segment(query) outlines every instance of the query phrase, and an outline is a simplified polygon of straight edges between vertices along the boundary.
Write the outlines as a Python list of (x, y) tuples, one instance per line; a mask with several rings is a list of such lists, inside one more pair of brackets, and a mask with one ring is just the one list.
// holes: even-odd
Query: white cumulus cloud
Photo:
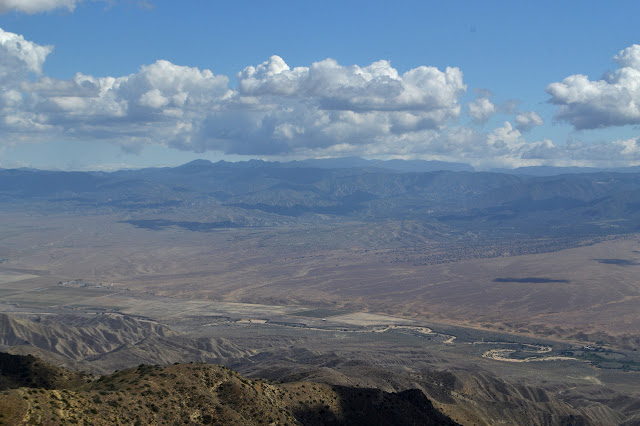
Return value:
[(12, 74), (21, 76), (25, 72), (41, 73), (43, 64), (48, 54), (53, 50), (53, 46), (41, 46), (29, 41), (25, 40), (23, 36), (5, 31), (0, 28), (0, 79)]
[(312, 152), (340, 147), (341, 153), (350, 147), (360, 150), (365, 146), (397, 143), (408, 134), (443, 128), (449, 120), (457, 118), (460, 112), (459, 98), (466, 90), (460, 69), (451, 68), (441, 71), (433, 67), (418, 67), (401, 75), (388, 61), (378, 61), (366, 66), (343, 66), (331, 58), (316, 62), (307, 67), (291, 67), (280, 57), (273, 55), (270, 59), (256, 66), (247, 67), (237, 75), (238, 89), (217, 111), (209, 115), (201, 127), (199, 136), (189, 142), (202, 150), (219, 149), (238, 154), (266, 154)]
[(442, 121), (458, 116), (459, 110), (458, 99), (465, 90), (461, 71), (457, 68), (448, 67), (444, 72), (434, 67), (423, 66), (410, 70), (402, 75), (387, 61), (382, 60), (363, 67), (356, 65), (344, 66), (331, 59), (315, 62), (309, 67), (297, 67), (292, 70), (279, 56), (272, 56), (269, 60), (255, 67), (248, 67), (238, 74), (239, 93), (244, 96), (270, 96), (291, 99), (312, 99), (324, 110), (372, 111), (414, 111), (429, 112)]
[(533, 111), (528, 111), (526, 112), (521, 112), (515, 116), (516, 127), (519, 131), (523, 132), (531, 129), (534, 127), (539, 126), (544, 124), (544, 121), (537, 112)]
[(577, 129), (589, 129), (632, 124), (640, 124), (640, 45), (635, 44), (619, 52), (614, 58), (621, 67), (614, 72), (606, 74), (601, 80), (595, 81), (590, 80), (587, 76), (579, 74), (567, 77), (563, 81), (550, 84), (546, 90), (551, 97), (550, 102), (559, 106), (556, 118), (569, 122)]
[[(25, 95), (22, 89), (22, 84), (29, 80), (30, 76), (41, 74), (42, 66), (48, 54), (54, 49), (50, 46), (41, 46), (35, 43), (25, 40), (23, 36), (0, 29), (0, 137), (4, 136), (3, 143), (11, 145), (25, 140), (29, 140), (48, 129), (47, 125), (39, 122), (39, 116), (25, 105)], [(17, 132), (8, 137), (12, 130), (17, 128)]]
[(503, 126), (495, 129), (487, 136), (487, 145), (495, 154), (500, 155), (508, 154), (521, 147), (525, 143), (521, 138), (521, 132), (513, 127), (511, 123), (507, 121)]
[(469, 114), (477, 123), (484, 124), (492, 115), (496, 113), (496, 106), (486, 97), (482, 97), (476, 99), (468, 104)]

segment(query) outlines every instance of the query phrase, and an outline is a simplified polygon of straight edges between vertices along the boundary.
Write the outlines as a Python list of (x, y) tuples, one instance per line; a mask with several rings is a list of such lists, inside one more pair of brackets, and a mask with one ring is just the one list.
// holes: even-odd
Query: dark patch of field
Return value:
[(351, 312), (347, 311), (325, 309), (314, 309), (312, 310), (308, 310), (291, 313), (290, 315), (296, 316), (316, 318), (324, 318), (329, 317), (349, 314)]
[(503, 278), (496, 278), (492, 281), (502, 283), (568, 283), (571, 281), (564, 279), (555, 279), (540, 277), (527, 277), (521, 278), (505, 277)]
[(238, 224), (230, 221), (210, 222), (177, 221), (157, 219), (153, 219), (149, 220), (132, 220), (122, 221), (122, 223), (127, 223), (139, 228), (151, 230), (163, 230), (173, 226), (192, 231), (207, 232), (215, 229), (232, 228), (236, 228), (240, 227)]
[(632, 260), (615, 258), (610, 258), (612, 259), (592, 259), (600, 263), (605, 264), (623, 266), (629, 266), (640, 265), (640, 263)]

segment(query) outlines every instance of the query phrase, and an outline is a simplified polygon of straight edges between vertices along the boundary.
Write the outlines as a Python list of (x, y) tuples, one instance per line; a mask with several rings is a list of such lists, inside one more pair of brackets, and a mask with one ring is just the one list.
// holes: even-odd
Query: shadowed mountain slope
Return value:
[(0, 391), (10, 389), (14, 389), (24, 387), (34, 388), (55, 389), (78, 386), (86, 382), (86, 376), (81, 373), (70, 371), (56, 367), (37, 358), (31, 355), (22, 356), (0, 352)]

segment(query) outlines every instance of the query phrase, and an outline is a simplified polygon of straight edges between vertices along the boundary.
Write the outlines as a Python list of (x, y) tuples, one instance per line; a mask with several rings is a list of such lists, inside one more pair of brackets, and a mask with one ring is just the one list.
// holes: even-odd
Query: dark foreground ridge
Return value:
[[(252, 425), (269, 424), (342, 425), (457, 425), (450, 418), (437, 411), (422, 391), (414, 389), (393, 393), (378, 390), (304, 382), (278, 384), (248, 379), (223, 366), (195, 363), (158, 366), (143, 365), (97, 378), (92, 378), (51, 366), (33, 357), (0, 353), (0, 424), (12, 425), (23, 424), (197, 424)], [(38, 381), (34, 377), (44, 372), (47, 379)]]

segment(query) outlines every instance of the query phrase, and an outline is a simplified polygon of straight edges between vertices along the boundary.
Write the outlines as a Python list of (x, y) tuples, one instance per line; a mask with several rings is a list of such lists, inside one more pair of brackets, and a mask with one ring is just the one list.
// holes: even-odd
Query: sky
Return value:
[(307, 158), (347, 157), (421, 159), (469, 163), (480, 170), (540, 165), (614, 167), (640, 165), (640, 8), (638, 1), (402, 1), (332, 1), (108, 0), (0, 0), (0, 168), (27, 167), (66, 170), (98, 170), (179, 165), (198, 158), (232, 161), (255, 159), (284, 161)]

